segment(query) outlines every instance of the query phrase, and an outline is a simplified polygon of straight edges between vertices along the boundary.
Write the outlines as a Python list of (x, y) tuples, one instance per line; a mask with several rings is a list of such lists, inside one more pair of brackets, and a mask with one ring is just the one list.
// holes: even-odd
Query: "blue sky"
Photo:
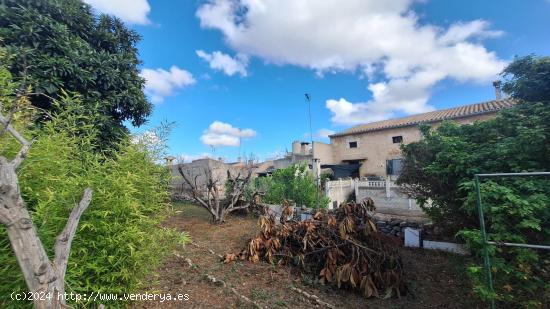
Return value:
[(147, 80), (146, 93), (154, 103), (154, 111), (147, 125), (133, 131), (142, 132), (164, 120), (177, 122), (169, 141), (170, 153), (188, 160), (206, 154), (233, 160), (242, 152), (268, 158), (284, 151), (295, 139), (309, 139), (309, 125), (304, 92), (311, 95), (313, 129), (316, 140), (327, 141), (326, 134), (343, 130), (355, 124), (395, 117), (492, 99), (494, 94), (491, 84), (497, 73), (516, 55), (550, 55), (550, 0), (459, 1), (363, 0), (333, 0), (317, 1), (295, 0), (214, 0), (210, 1), (110, 0), (85, 0), (99, 11), (118, 16), (143, 36), (138, 51), (143, 62), (142, 74)]

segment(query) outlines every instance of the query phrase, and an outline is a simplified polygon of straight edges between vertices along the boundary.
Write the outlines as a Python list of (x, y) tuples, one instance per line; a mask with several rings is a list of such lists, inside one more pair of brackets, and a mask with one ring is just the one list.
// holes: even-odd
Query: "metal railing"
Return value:
[[(531, 244), (504, 242), (498, 242), (489, 240), (487, 234), (481, 196), (480, 183), (483, 178), (508, 177), (546, 176), (550, 176), (550, 172), (530, 172), (526, 173), (503, 173), (481, 174), (475, 174), (474, 178), (476, 194), (477, 210), (478, 210), (480, 227), (483, 244), (484, 268), (486, 276), (487, 285), (491, 293), (494, 293), (494, 289), (491, 268), (491, 262), (488, 248), (489, 246), (516, 247), (545, 250), (550, 250), (550, 246), (546, 245)], [(491, 297), (491, 308), (496, 308), (495, 299)]]

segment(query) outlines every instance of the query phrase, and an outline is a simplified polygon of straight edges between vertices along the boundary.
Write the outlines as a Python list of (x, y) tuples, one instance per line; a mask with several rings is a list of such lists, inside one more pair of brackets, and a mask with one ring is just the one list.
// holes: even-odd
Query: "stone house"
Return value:
[(401, 157), (400, 144), (405, 143), (410, 143), (421, 139), (421, 134), (419, 128), (419, 124), (439, 125), (442, 121), (451, 120), (461, 124), (471, 124), (477, 121), (482, 121), (495, 117), (498, 111), (511, 107), (517, 103), (511, 99), (500, 99), (461, 106), (398, 118), (358, 125), (342, 132), (334, 134), (330, 136), (332, 152), (332, 162), (336, 164), (360, 164), (359, 175), (363, 177), (368, 176), (375, 176), (384, 178), (388, 176), (394, 180), (399, 173), (401, 168)]

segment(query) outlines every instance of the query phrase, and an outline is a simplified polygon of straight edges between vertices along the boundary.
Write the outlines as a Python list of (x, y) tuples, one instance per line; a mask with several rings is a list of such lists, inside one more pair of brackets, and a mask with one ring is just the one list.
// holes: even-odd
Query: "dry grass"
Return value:
[[(258, 232), (257, 220), (252, 217), (230, 216), (226, 224), (217, 227), (210, 223), (210, 217), (206, 211), (194, 205), (179, 205), (180, 212), (168, 220), (164, 225), (186, 231), (190, 234), (193, 242), (199, 246), (189, 245), (181, 252), (177, 253), (181, 258), (174, 255), (161, 266), (146, 290), (152, 293), (187, 293), (190, 297), (189, 301), (168, 303), (148, 302), (135, 303), (135, 308), (251, 308), (252, 306), (233, 294), (229, 289), (233, 287), (236, 291), (266, 308), (318, 308), (316, 304), (290, 289), (294, 286), (318, 296), (322, 300), (339, 308), (472, 308), (479, 306), (472, 301), (463, 269), (464, 262), (462, 258), (438, 252), (405, 249), (401, 249), (409, 293), (401, 299), (366, 299), (350, 291), (336, 290), (329, 286), (317, 284), (315, 278), (303, 275), (288, 267), (279, 267), (263, 263), (238, 262), (229, 264), (222, 264), (217, 256), (229, 252), (237, 252), (245, 245), (246, 240)], [(228, 288), (220, 287), (206, 279), (206, 275), (211, 275), (226, 282)], [(185, 261), (188, 257), (193, 263), (192, 268)], [(211, 254), (208, 249), (214, 251), (216, 255)]]

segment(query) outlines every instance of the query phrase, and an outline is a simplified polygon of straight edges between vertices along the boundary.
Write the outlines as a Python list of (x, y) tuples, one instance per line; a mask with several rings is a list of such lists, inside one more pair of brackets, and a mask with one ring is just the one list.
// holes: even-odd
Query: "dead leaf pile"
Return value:
[(281, 265), (287, 264), (297, 266), (304, 272), (317, 275), (320, 282), (333, 284), (339, 288), (358, 291), (366, 297), (388, 298), (394, 296), (400, 297), (405, 291), (402, 264), (396, 243), (377, 231), (374, 221), (369, 212), (374, 210), (374, 202), (368, 199), (361, 203), (348, 203), (331, 212), (319, 212), (311, 219), (299, 222), (289, 221), (276, 225), (274, 217), (261, 217), (259, 221), (261, 232), (249, 240), (245, 248), (239, 254), (229, 253), (224, 256), (224, 262), (228, 263), (238, 259), (255, 262), (264, 261)]

